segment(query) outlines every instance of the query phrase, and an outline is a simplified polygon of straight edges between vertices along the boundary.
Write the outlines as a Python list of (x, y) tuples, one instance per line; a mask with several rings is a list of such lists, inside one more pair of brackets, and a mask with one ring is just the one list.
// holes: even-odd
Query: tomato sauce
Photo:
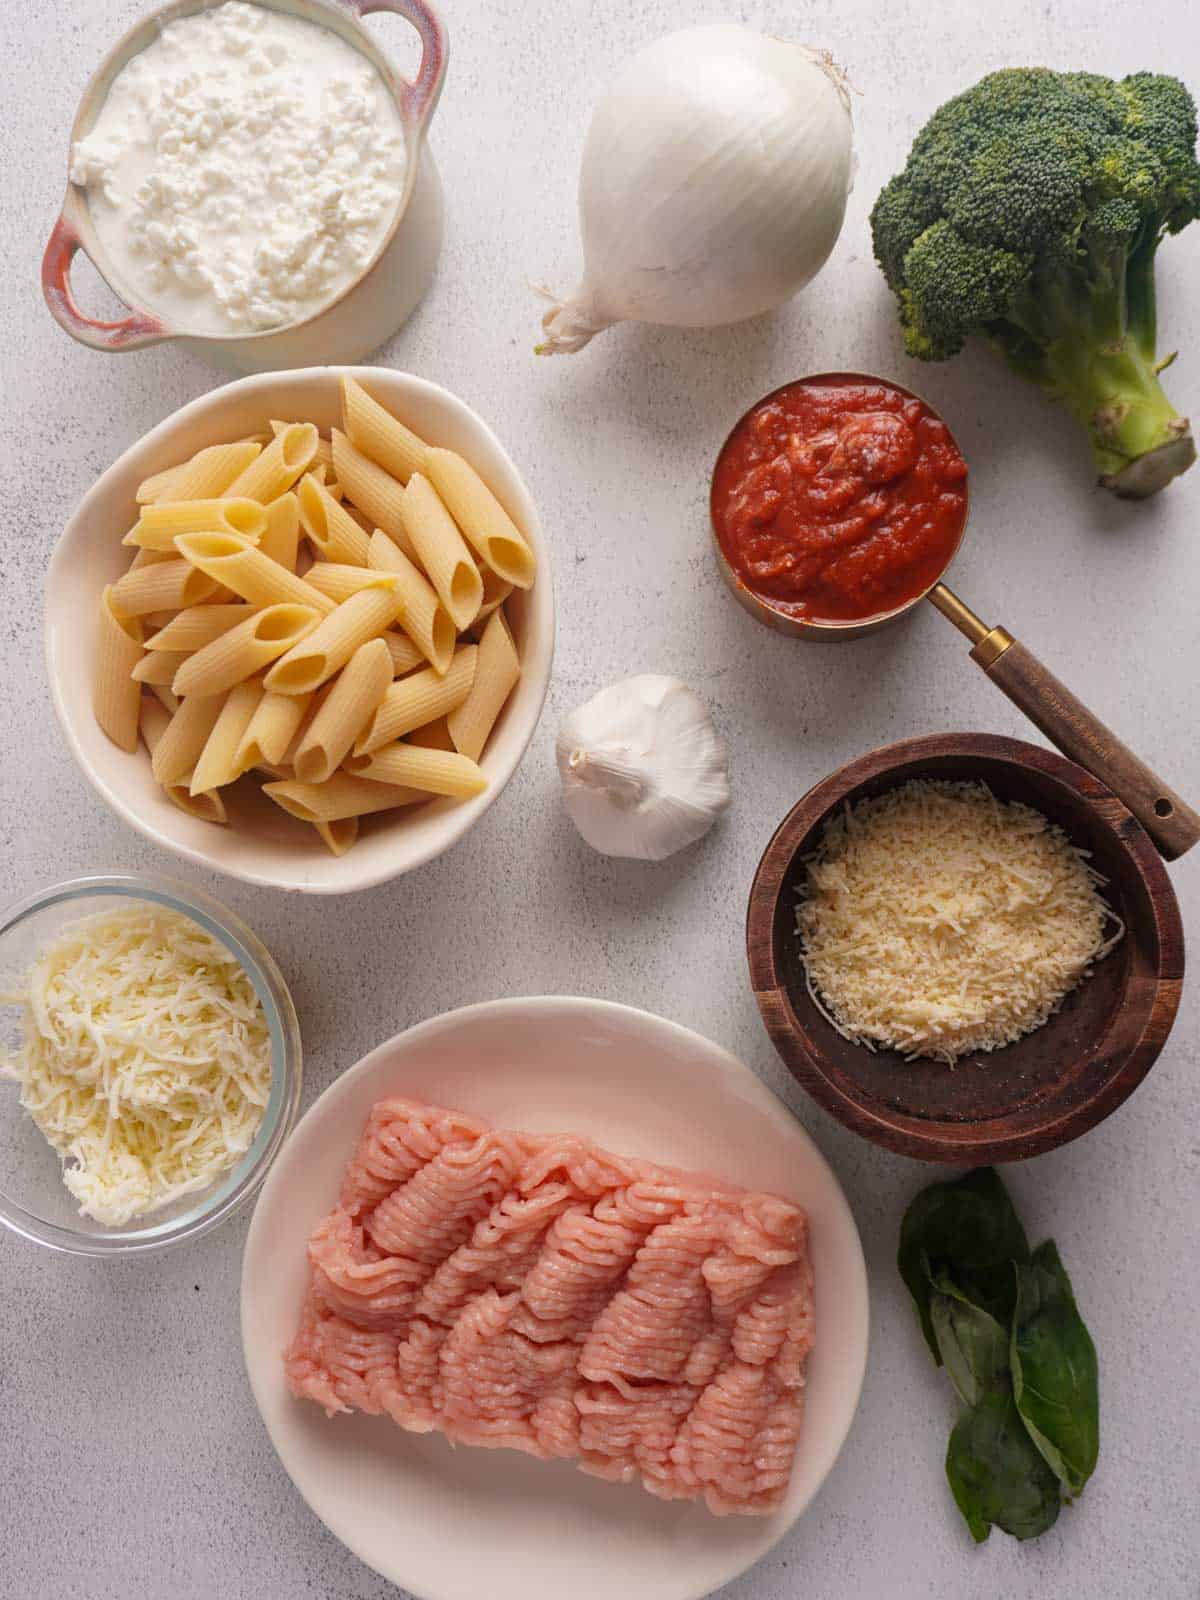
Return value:
[(721, 549), (740, 582), (775, 610), (816, 621), (856, 621), (886, 614), (918, 596), (939, 579), (961, 536), (967, 509), (967, 466), (948, 429), (923, 401), (885, 382), (843, 374), (798, 381), (769, 395), (739, 423), (721, 453), (713, 478), (712, 516)]

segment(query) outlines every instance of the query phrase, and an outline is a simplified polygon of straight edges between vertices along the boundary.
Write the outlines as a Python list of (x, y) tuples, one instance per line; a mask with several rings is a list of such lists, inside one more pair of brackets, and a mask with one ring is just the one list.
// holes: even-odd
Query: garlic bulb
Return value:
[(570, 297), (554, 303), (543, 319), (542, 354), (578, 352), (598, 332), (623, 319), (701, 328), (737, 321), (777, 307), (811, 279), (825, 263), (839, 235), (852, 176), (852, 124), (846, 80), (826, 53), (729, 23), (688, 28), (660, 39), (633, 56), (596, 108), (586, 140), (578, 191), (585, 267), (582, 281)]
[(702, 837), (730, 803), (726, 748), (700, 698), (676, 677), (644, 673), (605, 688), (566, 718), (557, 737), (557, 760), (567, 811), (584, 839), (602, 854), (660, 861)]

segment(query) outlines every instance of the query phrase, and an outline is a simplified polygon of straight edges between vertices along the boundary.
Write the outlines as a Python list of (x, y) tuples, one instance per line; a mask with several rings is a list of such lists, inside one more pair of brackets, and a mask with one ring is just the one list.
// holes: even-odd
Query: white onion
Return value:
[(852, 123), (845, 79), (825, 53), (762, 35), (735, 24), (716, 24), (674, 32), (641, 51), (624, 68), (594, 113), (583, 155), (579, 200), (585, 263), (584, 279), (571, 296), (545, 313), (543, 353), (571, 353), (584, 347), (597, 332), (623, 319), (683, 326), (713, 326), (757, 315), (786, 301), (821, 269), (839, 235), (852, 175)]

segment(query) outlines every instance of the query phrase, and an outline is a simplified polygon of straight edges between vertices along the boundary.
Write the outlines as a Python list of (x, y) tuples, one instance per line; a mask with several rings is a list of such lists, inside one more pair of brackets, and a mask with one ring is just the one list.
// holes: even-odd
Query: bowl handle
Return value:
[(95, 349), (106, 351), (125, 351), (156, 343), (171, 336), (170, 330), (159, 320), (147, 312), (134, 309), (126, 319), (110, 322), (87, 317), (78, 307), (71, 292), (70, 271), (75, 254), (81, 250), (87, 254), (75, 226), (63, 212), (57, 220), (44, 254), (41, 272), (43, 294), (50, 312), (61, 326), (78, 341)]
[(405, 17), (416, 30), (422, 42), (422, 56), (416, 77), (411, 82), (397, 75), (403, 112), (413, 123), (419, 136), (424, 133), (438, 102), (447, 67), (448, 41), (441, 20), (424, 0), (342, 0), (358, 19), (380, 11)]

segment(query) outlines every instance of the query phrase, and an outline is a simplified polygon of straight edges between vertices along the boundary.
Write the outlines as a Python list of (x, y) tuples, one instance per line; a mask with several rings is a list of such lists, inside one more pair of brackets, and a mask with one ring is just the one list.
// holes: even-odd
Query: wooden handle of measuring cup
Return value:
[(1107, 785), (1138, 819), (1164, 858), (1172, 861), (1200, 842), (1200, 815), (1121, 742), (1112, 732), (1019, 641), (1013, 641), (993, 655), (988, 641), (1004, 630), (995, 630), (970, 653), (994, 682), (1063, 754), (1079, 763)]

